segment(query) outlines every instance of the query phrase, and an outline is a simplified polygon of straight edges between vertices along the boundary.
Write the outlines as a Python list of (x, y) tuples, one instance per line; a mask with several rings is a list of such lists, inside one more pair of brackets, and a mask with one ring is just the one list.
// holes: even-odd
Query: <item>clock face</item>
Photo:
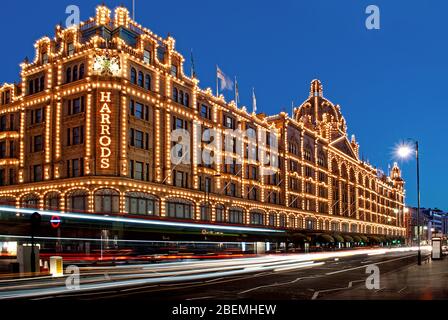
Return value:
[(119, 76), (121, 70), (119, 57), (111, 57), (102, 55), (98, 55), (94, 57), (93, 69), (96, 74), (107, 76)]

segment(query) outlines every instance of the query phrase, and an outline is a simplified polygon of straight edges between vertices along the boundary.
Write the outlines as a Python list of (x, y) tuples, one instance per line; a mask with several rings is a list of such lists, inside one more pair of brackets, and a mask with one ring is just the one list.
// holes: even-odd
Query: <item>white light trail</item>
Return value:
[(276, 233), (284, 233), (284, 230), (280, 230), (261, 228), (215, 225), (199, 223), (177, 222), (170, 221), (150, 220), (132, 218), (116, 217), (106, 216), (93, 214), (71, 213), (67, 213), (34, 209), (13, 208), (11, 207), (0, 206), (0, 212), (3, 211), (17, 213), (31, 214), (37, 212), (43, 216), (48, 216), (52, 217), (56, 214), (61, 218), (68, 218), (86, 220), (103, 221), (112, 222), (131, 223), (158, 226), (166, 226), (177, 227), (194, 228), (211, 229), (215, 230), (234, 231), (259, 232)]

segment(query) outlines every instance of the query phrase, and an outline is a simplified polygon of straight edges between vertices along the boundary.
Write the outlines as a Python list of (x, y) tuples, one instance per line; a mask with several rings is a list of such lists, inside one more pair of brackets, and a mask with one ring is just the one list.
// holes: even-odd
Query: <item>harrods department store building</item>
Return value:
[[(65, 29), (57, 25), (54, 39), (43, 37), (35, 43), (36, 54), (34, 60), (22, 63), (20, 84), (5, 84), (0, 89), (0, 200), (3, 204), (44, 209), (105, 213), (159, 219), (177, 219), (239, 225), (256, 225), (290, 229), (307, 229), (401, 236), (405, 236), (404, 201), (404, 185), (399, 168), (395, 164), (388, 177), (359, 158), (359, 146), (353, 136), (348, 140), (346, 124), (339, 107), (323, 97), (322, 83), (313, 79), (308, 98), (295, 109), (292, 117), (283, 112), (270, 116), (250, 113), (225, 99), (199, 87), (199, 80), (184, 73), (184, 57), (175, 50), (175, 41), (172, 37), (162, 38), (131, 20), (128, 10), (120, 6), (113, 12), (104, 6), (98, 6), (95, 18)], [(202, 129), (212, 128), (218, 131), (214, 153), (219, 159), (211, 165), (196, 162), (175, 164), (171, 161), (171, 131), (185, 128), (191, 135), (190, 155), (211, 147), (208, 140), (196, 138), (199, 123)], [(224, 129), (251, 129), (257, 134), (263, 131), (274, 131), (278, 148), (274, 151), (267, 138), (253, 145), (246, 136), (232, 136), (232, 140), (240, 139), (244, 146), (242, 154), (225, 151)], [(261, 158), (248, 159), (247, 150), (261, 149), (278, 157), (278, 170), (273, 175), (264, 175)], [(226, 156), (241, 161), (229, 164), (221, 160)]]

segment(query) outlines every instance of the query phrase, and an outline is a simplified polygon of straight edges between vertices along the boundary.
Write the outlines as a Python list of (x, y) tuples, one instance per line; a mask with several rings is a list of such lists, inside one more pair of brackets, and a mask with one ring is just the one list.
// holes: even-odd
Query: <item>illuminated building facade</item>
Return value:
[[(215, 223), (257, 225), (289, 229), (304, 229), (401, 236), (406, 234), (402, 213), (404, 206), (404, 185), (399, 168), (395, 164), (389, 176), (379, 174), (375, 168), (359, 159), (359, 147), (354, 138), (348, 141), (345, 121), (338, 106), (325, 99), (320, 81), (312, 80), (309, 98), (289, 117), (285, 112), (271, 116), (250, 113), (225, 99), (199, 87), (199, 80), (184, 73), (184, 57), (175, 50), (175, 41), (172, 37), (162, 38), (132, 21), (126, 8), (119, 7), (112, 13), (106, 6), (98, 6), (95, 18), (65, 29), (57, 25), (54, 40), (46, 37), (36, 41), (36, 59), (22, 63), (21, 82), (17, 85), (6, 84), (1, 87), (0, 126), (0, 202), (12, 205), (64, 211), (79, 211), (149, 217), (160, 219), (182, 219)], [(278, 157), (278, 169), (274, 175), (263, 175), (263, 159), (247, 160), (245, 154), (233, 153), (227, 156), (240, 160), (240, 164), (224, 163), (224, 129), (251, 129), (259, 136), (263, 130), (276, 132), (277, 149), (272, 151), (268, 142), (254, 147), (262, 148)], [(171, 134), (174, 129), (185, 129), (191, 136), (190, 154), (194, 157), (203, 149), (211, 148), (205, 138), (198, 137), (198, 128), (213, 128), (220, 133), (214, 138), (216, 162), (210, 165), (195, 162), (175, 164), (171, 161)], [(249, 143), (247, 137), (231, 136), (241, 140), (247, 150)]]

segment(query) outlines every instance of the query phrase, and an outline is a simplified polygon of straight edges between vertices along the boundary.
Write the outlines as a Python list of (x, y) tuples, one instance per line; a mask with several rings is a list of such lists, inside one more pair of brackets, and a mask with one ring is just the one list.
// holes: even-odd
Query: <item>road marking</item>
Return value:
[[(332, 275), (349, 271), (360, 269), (364, 269), (367, 267), (365, 266), (360, 266), (358, 267), (357, 267), (346, 269), (336, 271), (328, 273), (325, 274), (327, 275)], [(400, 260), (406, 259), (407, 258), (415, 256), (413, 255), (406, 255), (408, 256), (398, 258), (385, 261), (375, 263), (371, 263), (377, 265), (378, 265), (395, 261)]]
[(253, 291), (263, 288), (268, 287), (280, 286), (294, 283), (304, 279), (315, 278), (323, 276), (321, 275), (314, 275), (316, 276), (300, 277), (299, 277), (291, 281), (281, 283), (277, 283), (266, 285), (256, 287), (237, 293), (240, 294), (244, 294)]
[(198, 297), (185, 299), (190, 301), (194, 300), (209, 299), (214, 298), (214, 296), (207, 296), (203, 297)]
[(397, 292), (400, 293), (408, 288), (407, 287), (406, 285), (405, 287), (404, 287)]
[(357, 280), (351, 281), (349, 282), (347, 287), (338, 288), (322, 290), (318, 291), (315, 292), (312, 297), (311, 300), (316, 300), (320, 293), (327, 292), (342, 290), (345, 290), (351, 288), (354, 282), (361, 282), (366, 281), (363, 279), (361, 280)]

